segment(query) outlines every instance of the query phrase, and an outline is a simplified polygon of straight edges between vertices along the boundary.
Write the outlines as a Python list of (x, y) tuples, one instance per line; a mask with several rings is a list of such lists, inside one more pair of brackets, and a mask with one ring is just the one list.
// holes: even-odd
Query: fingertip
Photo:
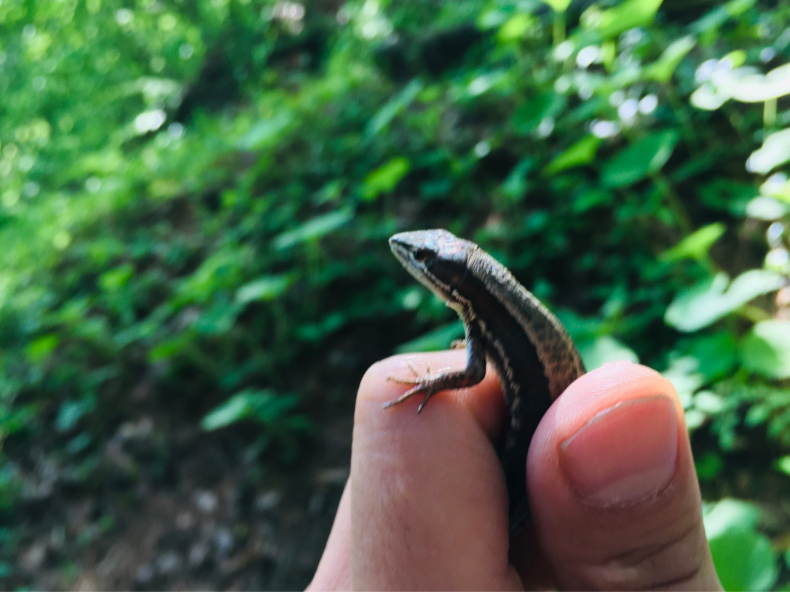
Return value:
[(372, 366), (361, 381), (357, 402), (352, 450), (352, 537), (355, 549), (352, 571), (354, 586), (364, 588), (398, 587), (415, 588), (419, 586), (454, 588), (464, 585), (487, 589), (509, 573), (506, 560), (493, 574), (484, 561), (487, 554), (500, 548), (503, 559), (507, 557), (506, 494), (502, 477), (488, 431), (500, 420), (490, 408), (496, 396), (501, 400), (495, 379), (487, 378), (482, 384), (469, 389), (436, 393), (419, 416), (417, 411), (421, 397), (415, 397), (386, 409), (381, 407), (410, 388), (387, 378), (408, 378), (429, 368), (434, 372), (446, 368), (464, 368), (463, 352), (441, 352), (434, 354), (395, 356)]
[(454, 390), (440, 391), (433, 395), (426, 406), (421, 395), (399, 404), (392, 403), (412, 385), (404, 386), (404, 379), (416, 378), (415, 371), (418, 375), (433, 374), (451, 369), (455, 370), (464, 368), (466, 355), (461, 349), (438, 352), (396, 355), (377, 362), (368, 369), (360, 382), (355, 413), (355, 424), (364, 424), (371, 420), (377, 421), (394, 419), (380, 414), (383, 408), (389, 413), (415, 415), (424, 413), (428, 409), (450, 402), (469, 413), (492, 441), (497, 438), (503, 425), (504, 413), (504, 402), (496, 375), (489, 367), (482, 382), (472, 387)]

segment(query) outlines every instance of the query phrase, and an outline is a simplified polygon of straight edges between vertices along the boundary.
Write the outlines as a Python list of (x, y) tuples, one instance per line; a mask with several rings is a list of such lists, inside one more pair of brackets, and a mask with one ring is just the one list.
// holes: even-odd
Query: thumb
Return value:
[(701, 499), (682, 410), (672, 384), (653, 370), (628, 363), (611, 363), (580, 378), (567, 389), (542, 420), (533, 440), (528, 459), (528, 482), (537, 537), (554, 572), (559, 589), (721, 589), (709, 551), (702, 522)]

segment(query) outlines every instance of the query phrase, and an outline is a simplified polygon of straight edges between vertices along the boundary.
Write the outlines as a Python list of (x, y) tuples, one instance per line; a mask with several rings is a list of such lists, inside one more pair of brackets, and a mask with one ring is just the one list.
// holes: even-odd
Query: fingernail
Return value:
[(576, 491), (588, 502), (597, 505), (625, 505), (655, 496), (669, 483), (675, 471), (677, 452), (678, 422), (673, 400), (665, 394), (623, 401), (598, 413), (560, 446), (561, 463)]

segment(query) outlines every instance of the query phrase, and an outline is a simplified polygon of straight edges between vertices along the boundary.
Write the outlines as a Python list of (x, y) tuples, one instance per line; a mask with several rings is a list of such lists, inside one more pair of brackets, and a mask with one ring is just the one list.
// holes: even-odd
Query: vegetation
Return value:
[[(122, 422), (136, 417), (139, 406), (160, 406), (209, 431), (252, 422), (256, 429), (229, 435), (252, 445), (256, 464), (291, 463), (320, 436), (320, 399), (349, 400), (365, 366), (397, 349), (445, 348), (462, 329), (452, 313), (405, 277), (388, 252), (386, 237), (402, 229), (441, 227), (480, 243), (558, 313), (580, 345), (589, 368), (613, 359), (636, 359), (670, 376), (683, 399), (708, 508), (708, 532), (722, 580), (728, 589), (766, 589), (788, 585), (790, 517), (781, 502), (790, 482), (790, 97), (790, 6), (783, 2), (635, 0), (588, 2), (517, 0), (400, 1), (106, 0), (47, 2), (8, 0), (0, 3), (0, 437), (0, 502), (6, 526), (0, 530), (0, 576), (16, 587), (33, 581), (14, 567), (30, 521), (21, 517), (42, 484), (36, 469), (42, 458), (56, 467), (55, 491), (97, 492), (122, 469), (107, 466), (104, 450)], [(144, 462), (165, 468), (169, 452), (163, 444)], [(123, 484), (135, 483), (140, 462), (123, 468)]]

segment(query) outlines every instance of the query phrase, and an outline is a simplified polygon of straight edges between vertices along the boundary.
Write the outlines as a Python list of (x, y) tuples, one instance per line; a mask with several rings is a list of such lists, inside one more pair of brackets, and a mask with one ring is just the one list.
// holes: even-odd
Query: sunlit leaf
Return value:
[(286, 421), (299, 418), (289, 414), (298, 404), (299, 400), (297, 396), (278, 393), (269, 389), (259, 390), (247, 389), (234, 395), (203, 417), (201, 421), (201, 426), (204, 430), (211, 431), (225, 427), (242, 420), (251, 419), (269, 425), (275, 425), (279, 421)]
[(267, 276), (246, 284), (238, 289), (236, 293), (236, 302), (240, 304), (245, 304), (252, 301), (268, 301), (276, 298), (288, 289), (291, 283), (291, 276), (285, 275), (279, 275), (277, 276)]
[(753, 505), (747, 502), (726, 498), (718, 502), (706, 507), (703, 515), (705, 530), (708, 537), (715, 537), (733, 529), (744, 530), (753, 528), (757, 525), (759, 518), (759, 510)]
[(665, 84), (669, 81), (680, 62), (694, 46), (696, 42), (692, 36), (685, 36), (671, 43), (656, 62), (645, 68), (645, 75), (650, 78), (659, 82)]
[(276, 142), (281, 133), (285, 131), (293, 119), (293, 115), (285, 110), (272, 118), (258, 122), (239, 140), (238, 145), (241, 150), (254, 150), (259, 149), (268, 144)]
[(411, 167), (410, 162), (405, 158), (396, 156), (383, 165), (372, 171), (366, 178), (362, 186), (362, 197), (367, 201), (371, 201), (375, 199), (383, 193), (387, 193), (392, 191), (409, 171)]
[(586, 15), (589, 18), (584, 18), (583, 22), (586, 28), (597, 32), (606, 37), (614, 36), (630, 29), (647, 25), (652, 22), (663, 0), (624, 0), (621, 4), (605, 10)]
[(703, 517), (707, 536), (718, 577), (725, 590), (767, 590), (773, 585), (778, 575), (778, 567), (775, 553), (768, 538), (754, 530), (759, 514), (756, 508), (750, 504), (729, 499), (725, 499), (717, 503)]
[(353, 217), (353, 211), (350, 209), (343, 209), (312, 218), (293, 229), (285, 232), (276, 237), (273, 241), (273, 247), (278, 250), (286, 249), (298, 244), (315, 241), (340, 228), (350, 221)]
[(613, 337), (608, 335), (596, 337), (593, 341), (579, 344), (580, 352), (582, 356), (585, 366), (589, 371), (597, 368), (609, 362), (618, 361), (629, 361), (633, 363), (638, 363), (639, 359), (636, 353), (626, 345)]
[(483, 94), (504, 80), (507, 75), (505, 71), (494, 71), (476, 77), (467, 85), (466, 90), (467, 94), (472, 97), (478, 96)]
[(48, 334), (37, 338), (30, 343), (26, 350), (26, 354), (29, 360), (34, 363), (39, 363), (51, 355), (60, 343), (60, 337), (55, 334)]
[(743, 366), (747, 369), (772, 379), (781, 379), (790, 378), (790, 321), (782, 320), (767, 320), (756, 324), (742, 342), (741, 351)]
[(705, 382), (705, 378), (700, 369), (700, 360), (692, 356), (688, 355), (675, 358), (673, 358), (668, 368), (662, 372), (662, 375), (672, 383), (677, 392), (684, 410), (692, 407), (693, 399), (693, 395)]
[(687, 289), (678, 294), (668, 308), (665, 315), (665, 322), (680, 331), (692, 332), (708, 326), (747, 303), (757, 296), (777, 290), (784, 285), (784, 278), (776, 273), (758, 269), (745, 272), (730, 283), (727, 274), (720, 273), (695, 286)]
[(727, 407), (723, 397), (709, 390), (704, 390), (696, 393), (693, 398), (693, 407), (707, 414), (711, 415), (719, 413)]
[(210, 431), (225, 427), (241, 420), (249, 418), (255, 410), (255, 404), (260, 402), (260, 398), (272, 395), (264, 392), (244, 391), (233, 396), (205, 416), (201, 421), (201, 427), (205, 430)]
[(129, 282), (134, 272), (134, 267), (130, 264), (126, 264), (117, 267), (106, 272), (100, 276), (98, 281), (101, 288), (108, 292), (116, 292)]
[(789, 205), (790, 205), (790, 179), (785, 173), (779, 173), (770, 176), (760, 187), (760, 191), (761, 195), (775, 198)]
[(611, 187), (620, 187), (630, 185), (639, 181), (649, 174), (658, 171), (664, 165), (671, 155), (679, 136), (674, 129), (662, 132), (651, 132), (640, 140), (627, 147), (614, 157), (603, 167), (602, 180), (605, 185)]
[(775, 468), (779, 471), (789, 476), (790, 476), (790, 455), (779, 458), (775, 463)]
[(732, 97), (728, 87), (720, 86), (715, 86), (706, 82), (691, 94), (690, 100), (691, 104), (699, 109), (711, 111), (718, 109)]
[(776, 220), (783, 217), (790, 212), (790, 205), (773, 197), (759, 196), (752, 199), (747, 205), (746, 210), (746, 214), (750, 217), (761, 220), (770, 221)]
[(593, 135), (587, 135), (572, 145), (559, 155), (546, 166), (545, 171), (548, 175), (553, 175), (572, 167), (581, 166), (589, 163), (594, 159), (601, 140)]
[(712, 245), (723, 235), (726, 230), (726, 226), (722, 223), (714, 223), (699, 229), (682, 240), (676, 245), (659, 256), (660, 260), (666, 262), (674, 262), (688, 258), (692, 258), (700, 260), (705, 258)]
[(516, 14), (509, 19), (501, 27), (498, 35), (500, 40), (504, 42), (517, 41), (526, 37), (529, 32), (534, 29), (537, 24), (535, 17), (530, 14), (522, 12)]
[(790, 94), (790, 63), (770, 71), (766, 74), (756, 74), (741, 78), (732, 93), (732, 98), (739, 101), (748, 103), (769, 101)]
[(547, 4), (556, 12), (565, 12), (570, 4), (570, 0), (543, 0), (545, 4)]
[(790, 128), (770, 134), (765, 139), (761, 148), (753, 152), (748, 159), (746, 165), (748, 171), (758, 173), (765, 174), (780, 165), (790, 160)]

